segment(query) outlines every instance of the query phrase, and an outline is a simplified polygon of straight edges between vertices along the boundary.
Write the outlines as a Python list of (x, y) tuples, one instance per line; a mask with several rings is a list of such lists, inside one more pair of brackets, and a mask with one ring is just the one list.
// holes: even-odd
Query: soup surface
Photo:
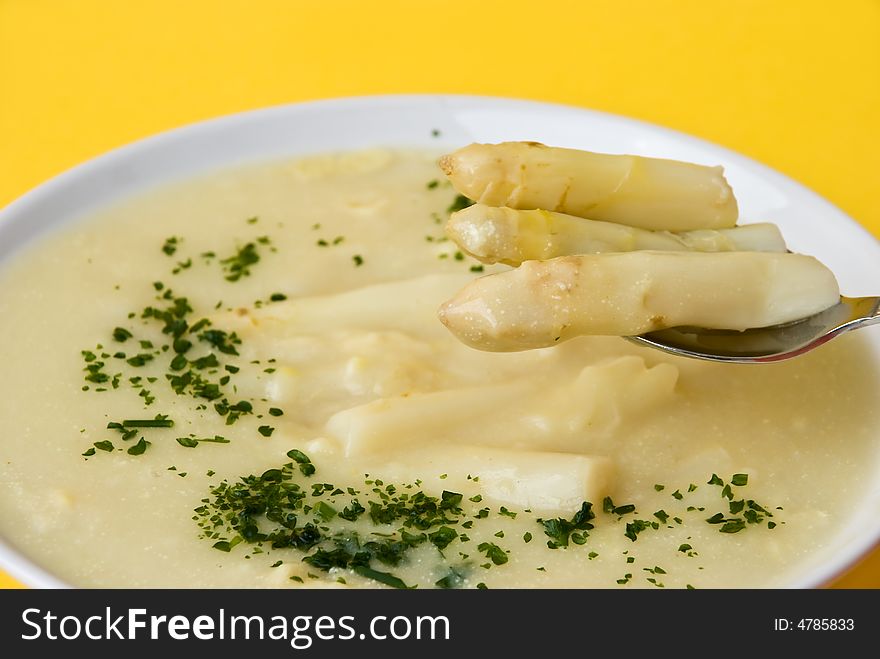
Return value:
[(26, 250), (0, 273), (0, 341), (4, 377), (0, 383), (0, 535), (61, 578), (78, 586), (649, 587), (776, 586), (825, 561), (876, 470), (877, 378), (861, 336), (848, 336), (793, 361), (763, 366), (721, 365), (678, 359), (613, 338), (587, 337), (525, 353), (483, 353), (462, 345), (437, 321), (436, 308), (469, 280), (505, 266), (483, 267), (444, 238), (442, 224), (459, 200), (440, 174), (434, 153), (375, 150), (253, 166), (167, 187), (108, 210)]

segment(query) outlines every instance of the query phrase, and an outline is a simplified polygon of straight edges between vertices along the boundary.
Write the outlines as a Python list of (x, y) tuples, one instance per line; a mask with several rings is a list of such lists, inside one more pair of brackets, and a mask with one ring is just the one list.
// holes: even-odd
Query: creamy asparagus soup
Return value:
[[(662, 587), (775, 586), (824, 561), (871, 478), (876, 462), (877, 378), (861, 336), (847, 336), (796, 360), (756, 367), (679, 360), (614, 337), (575, 336), (550, 347), (518, 352), (484, 352), (462, 344), (438, 319), (436, 310), (473, 280), (509, 267), (482, 263), (447, 239), (443, 227), (450, 213), (467, 205), (437, 167), (438, 153), (376, 150), (253, 166), (175, 185), (112, 208), (26, 250), (2, 270), (0, 339), (4, 372), (0, 402), (0, 532), (11, 544), (71, 584), (82, 586), (468, 587)], [(779, 237), (770, 229), (768, 238), (780, 252)]]

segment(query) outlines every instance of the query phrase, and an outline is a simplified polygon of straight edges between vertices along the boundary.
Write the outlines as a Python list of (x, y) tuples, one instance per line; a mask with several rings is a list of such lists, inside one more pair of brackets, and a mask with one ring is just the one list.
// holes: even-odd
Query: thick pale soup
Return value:
[(0, 329), (4, 376), (0, 385), (0, 534), (60, 578), (81, 586), (184, 586), (653, 587), (774, 586), (823, 561), (865, 489), (876, 465), (877, 378), (860, 337), (850, 336), (791, 362), (753, 367), (683, 361), (612, 338), (577, 338), (554, 347), (520, 353), (483, 353), (460, 344), (437, 320), (437, 306), (485, 269), (444, 238), (442, 225), (457, 198), (436, 167), (436, 154), (375, 151), (250, 167), (175, 186), (114, 208), (28, 250), (1, 272)]

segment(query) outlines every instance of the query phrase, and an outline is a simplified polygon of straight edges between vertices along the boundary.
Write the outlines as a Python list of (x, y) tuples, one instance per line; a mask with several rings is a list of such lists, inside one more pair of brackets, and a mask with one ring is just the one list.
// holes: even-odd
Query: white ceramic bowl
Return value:
[[(35, 238), (126, 197), (169, 182), (253, 161), (375, 146), (456, 147), (467, 143), (530, 139), (550, 144), (606, 152), (622, 152), (722, 165), (739, 201), (742, 218), (772, 221), (780, 226), (792, 250), (815, 255), (835, 272), (843, 290), (848, 295), (880, 294), (880, 245), (868, 232), (824, 199), (786, 177), (750, 159), (694, 137), (627, 118), (570, 107), (513, 100), (458, 96), (381, 96), (313, 102), (245, 113), (184, 127), (120, 148), (52, 179), (0, 211), (0, 263)], [(880, 538), (880, 463), (876, 464), (873, 490), (865, 493), (848, 524), (832, 542), (823, 564), (789, 585), (793, 587), (815, 587), (828, 581), (868, 551)], [(0, 567), (26, 584), (37, 587), (61, 587), (65, 584), (12, 548), (0, 540)], [(873, 358), (880, 361), (880, 331), (869, 329)]]

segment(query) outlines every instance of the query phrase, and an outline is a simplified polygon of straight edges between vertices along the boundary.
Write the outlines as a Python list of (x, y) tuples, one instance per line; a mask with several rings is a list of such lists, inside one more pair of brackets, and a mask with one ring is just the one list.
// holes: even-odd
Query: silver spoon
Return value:
[(764, 363), (785, 360), (805, 353), (848, 331), (880, 322), (880, 297), (849, 298), (841, 296), (839, 303), (813, 316), (787, 324), (741, 331), (682, 327), (666, 329), (626, 338), (636, 343), (659, 349), (675, 355), (718, 362), (747, 363)]

